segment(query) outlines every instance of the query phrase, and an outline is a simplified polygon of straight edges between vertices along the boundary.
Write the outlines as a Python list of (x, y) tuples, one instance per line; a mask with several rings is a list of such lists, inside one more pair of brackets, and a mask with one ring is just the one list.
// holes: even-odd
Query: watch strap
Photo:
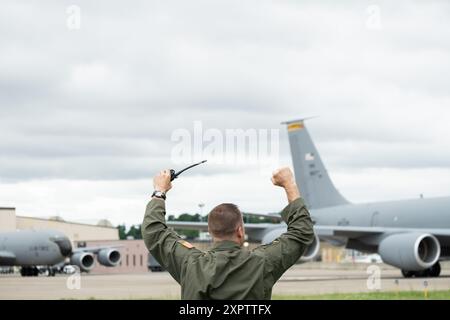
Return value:
[(164, 192), (155, 190), (152, 195), (152, 197), (155, 197), (160, 198), (164, 200), (166, 199), (166, 194)]

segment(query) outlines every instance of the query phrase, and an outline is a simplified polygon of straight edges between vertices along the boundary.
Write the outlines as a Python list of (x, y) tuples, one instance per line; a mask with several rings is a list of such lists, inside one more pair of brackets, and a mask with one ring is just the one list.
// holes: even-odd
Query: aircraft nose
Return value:
[(55, 238), (51, 240), (57, 244), (61, 253), (64, 257), (69, 257), (72, 252), (72, 246), (70, 240), (67, 238)]

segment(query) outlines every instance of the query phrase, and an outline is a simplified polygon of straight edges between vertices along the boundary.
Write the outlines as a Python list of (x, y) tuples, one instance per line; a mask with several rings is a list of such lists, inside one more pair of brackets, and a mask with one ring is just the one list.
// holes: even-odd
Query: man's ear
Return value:
[(243, 226), (241, 224), (238, 228), (238, 232), (241, 237), (243, 238), (245, 237), (244, 230)]

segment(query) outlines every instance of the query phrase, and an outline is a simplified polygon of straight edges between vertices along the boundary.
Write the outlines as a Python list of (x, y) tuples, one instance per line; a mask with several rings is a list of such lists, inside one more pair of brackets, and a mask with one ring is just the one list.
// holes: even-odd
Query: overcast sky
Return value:
[[(336, 187), (352, 202), (377, 201), (418, 197), (422, 193), (427, 197), (450, 195), (450, 3), (446, 1), (349, 1), (301, 1), (151, 1), (28, 1), (4, 0), (0, 14), (0, 206), (15, 206), (19, 215), (48, 217), (57, 214), (68, 220), (92, 222), (106, 217), (113, 223), (140, 223), (149, 197), (153, 190), (151, 176), (164, 167), (180, 167), (172, 162), (171, 151), (175, 147), (170, 135), (177, 129), (193, 130), (194, 121), (201, 121), (204, 129), (280, 129), (279, 152), (280, 165), (291, 165), (287, 135), (281, 121), (308, 116), (320, 116), (306, 123)], [(198, 203), (205, 203), (204, 213), (220, 202), (236, 202), (244, 211), (269, 212), (281, 210), (285, 203), (281, 190), (270, 185), (270, 170), (264, 175), (254, 166), (209, 164), (190, 172), (175, 182), (167, 201), (168, 213), (198, 212)], [(81, 10), (80, 29), (74, 28), (72, 4)]]

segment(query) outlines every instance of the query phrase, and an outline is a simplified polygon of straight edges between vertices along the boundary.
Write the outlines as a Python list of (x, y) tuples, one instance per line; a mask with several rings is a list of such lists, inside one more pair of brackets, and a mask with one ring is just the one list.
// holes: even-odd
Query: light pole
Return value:
[(200, 212), (200, 214), (203, 218), (203, 209), (205, 205), (204, 203), (199, 203), (198, 205)]

